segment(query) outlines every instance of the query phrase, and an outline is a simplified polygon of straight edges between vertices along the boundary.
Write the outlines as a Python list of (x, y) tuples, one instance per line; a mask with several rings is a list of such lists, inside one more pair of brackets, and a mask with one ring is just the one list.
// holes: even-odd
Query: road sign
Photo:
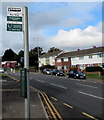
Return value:
[(22, 26), (22, 21), (23, 23), (22, 18), (22, 14), (23, 12), (21, 7), (8, 7), (7, 10), (7, 31), (15, 31), (19, 32), (23, 31)]
[(18, 13), (22, 14), (22, 7), (8, 7), (7, 9), (7, 13)]
[(7, 21), (11, 21), (22, 22), (22, 17), (18, 16), (7, 16)]
[(22, 31), (22, 24), (8, 24), (7, 22), (7, 31)]

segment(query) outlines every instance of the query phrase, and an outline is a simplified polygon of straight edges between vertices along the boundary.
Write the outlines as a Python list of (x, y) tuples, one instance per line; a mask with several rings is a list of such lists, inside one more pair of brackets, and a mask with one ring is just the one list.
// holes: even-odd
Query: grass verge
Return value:
[(7, 75), (3, 73), (0, 73), (0, 77), (7, 77)]
[(97, 74), (86, 74), (87, 78), (92, 78), (104, 80), (104, 76), (100, 76)]

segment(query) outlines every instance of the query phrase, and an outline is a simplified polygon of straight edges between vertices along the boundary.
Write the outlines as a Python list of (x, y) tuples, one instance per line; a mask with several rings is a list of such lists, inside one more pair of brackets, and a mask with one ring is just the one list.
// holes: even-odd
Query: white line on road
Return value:
[(104, 100), (104, 98), (97, 96), (90, 94), (84, 92), (78, 91), (80, 93), (86, 95), (93, 97)]
[(64, 89), (68, 89), (65, 87), (60, 85), (52, 84), (52, 83), (50, 84), (56, 87), (59, 87)]
[(46, 82), (38, 79), (34, 79), (39, 82), (43, 83)]
[(56, 85), (51, 83), (51, 85), (56, 86), (58, 85)]
[(56, 86), (62, 88), (64, 89), (68, 89), (66, 87), (59, 85)]
[(87, 85), (76, 83), (78, 85), (87, 87), (98, 88), (98, 87)]

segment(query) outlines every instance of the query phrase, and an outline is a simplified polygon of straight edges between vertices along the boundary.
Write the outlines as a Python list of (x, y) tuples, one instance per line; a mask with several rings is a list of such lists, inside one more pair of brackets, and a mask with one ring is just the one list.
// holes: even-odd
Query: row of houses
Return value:
[(65, 70), (69, 70), (71, 66), (72, 67), (77, 67), (82, 70), (83, 70), (87, 67), (92, 66), (99, 66), (104, 68), (104, 61), (103, 63), (104, 59), (103, 61), (104, 57), (104, 46), (99, 47), (93, 46), (92, 48), (86, 49), (79, 50), (81, 49), (79, 49), (75, 51), (67, 52), (60, 51), (47, 53), (41, 56), (40, 55), (39, 62), (39, 67), (44, 66), (42, 65), (47, 65), (56, 66), (58, 70), (59, 69), (62, 70), (62, 69)]

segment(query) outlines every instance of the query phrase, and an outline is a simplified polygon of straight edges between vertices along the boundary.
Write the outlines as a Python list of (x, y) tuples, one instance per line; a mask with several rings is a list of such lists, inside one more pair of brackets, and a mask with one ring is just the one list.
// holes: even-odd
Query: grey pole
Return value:
[(39, 62), (39, 40), (37, 38), (38, 50), (38, 71), (40, 74)]
[(29, 47), (28, 32), (28, 8), (27, 7), (23, 7), (23, 12), (24, 12), (23, 16), (24, 14), (23, 20), (24, 18), (24, 29), (23, 27), (24, 31), (23, 29), (24, 33), (24, 68), (28, 69), (27, 70), (27, 98), (25, 98), (25, 119), (28, 120), (30, 119), (30, 90), (29, 85), (30, 87), (29, 79), (29, 75), (28, 71), (29, 67)]
[(39, 62), (39, 39), (38, 38), (32, 38), (35, 40), (36, 39), (37, 41), (37, 51), (38, 63), (38, 73), (40, 73)]

